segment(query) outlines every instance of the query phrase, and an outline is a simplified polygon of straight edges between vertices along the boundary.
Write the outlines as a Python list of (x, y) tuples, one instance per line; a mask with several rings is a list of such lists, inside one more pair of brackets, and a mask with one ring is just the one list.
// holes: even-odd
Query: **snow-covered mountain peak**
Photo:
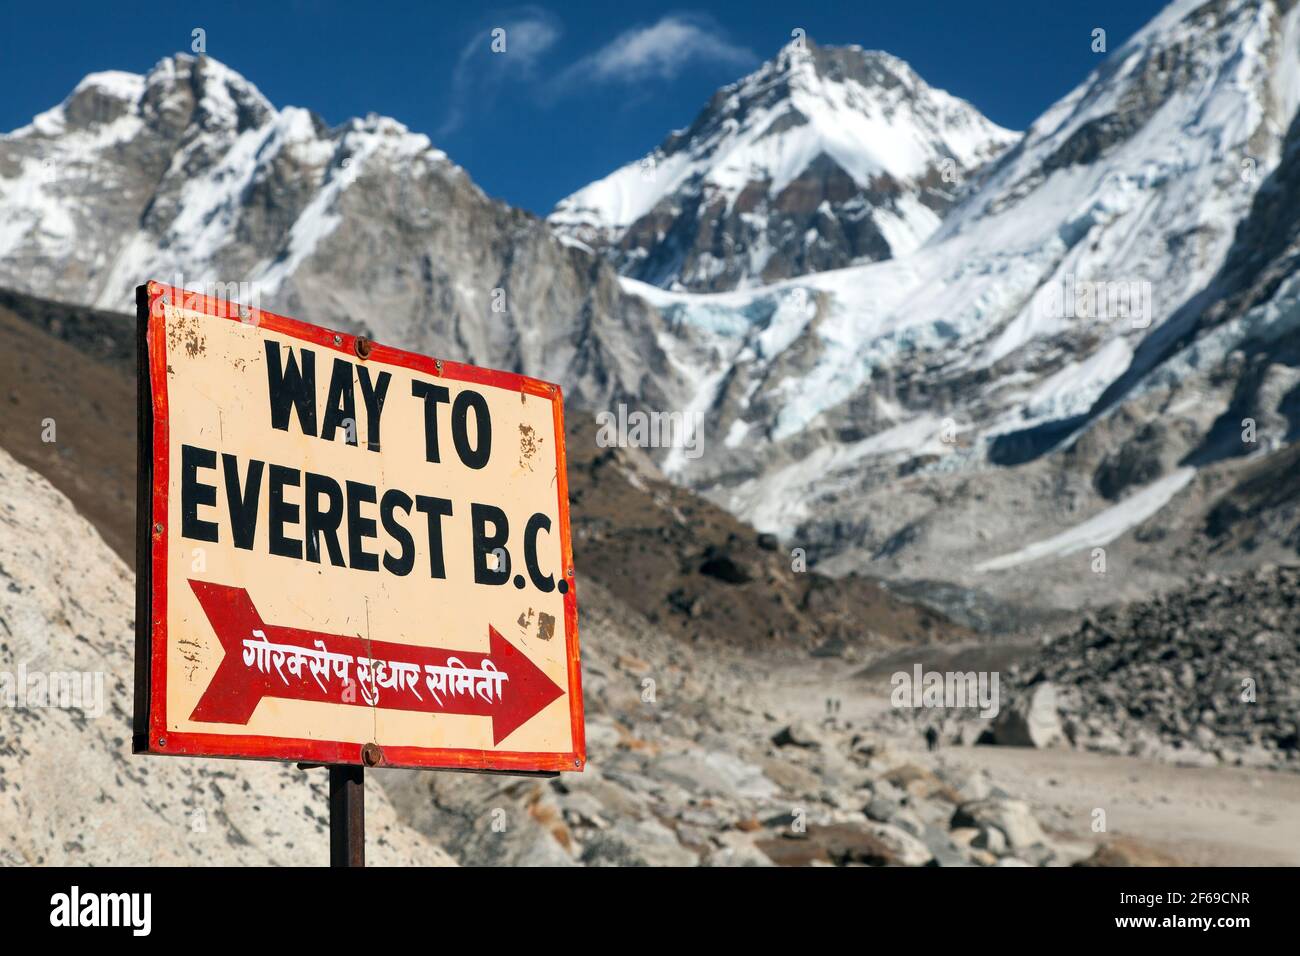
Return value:
[[(1096, 469), (1096, 488), (1108, 501), (1174, 472), (1181, 454), (1190, 454), (1222, 413), (1224, 434), (1255, 413), (1250, 385), (1243, 385), (1245, 411), (1228, 410), (1224, 389), (1234, 376), (1218, 365), (1236, 348), (1258, 357), (1260, 381), (1290, 382), (1295, 361), (1275, 359), (1276, 345), (1244, 345), (1248, 336), (1278, 342), (1295, 313), (1267, 302), (1283, 284), (1252, 279), (1259, 262), (1275, 257), (1278, 278), (1293, 258), (1283, 203), (1296, 192), (1277, 182), (1286, 142), (1300, 142), (1300, 6), (1280, 0), (1178, 0), (1034, 122), (1024, 139), (986, 169), (923, 244), (889, 258), (716, 295), (624, 281), (626, 287), (654, 303), (681, 332), (668, 351), (703, 384), (692, 408), (706, 417), (712, 452), (694, 461), (669, 461), (679, 476), (766, 530), (818, 543), (844, 567), (861, 567), (878, 555), (917, 575), (936, 571), (901, 557), (941, 553), (942, 523), (929, 490), (1012, 466), (1031, 467), (1073, 455), (1071, 467)], [(1167, 389), (1183, 390), (1177, 412), (1149, 419), (1134, 406)], [(792, 56), (801, 89), (835, 74)], [(1226, 290), (1259, 307), (1249, 321), (1236, 321), (1239, 305), (1221, 302)], [(903, 476), (917, 494), (909, 517), (900, 518), (898, 491)], [(1135, 421), (1170, 439), (1134, 437)], [(879, 104), (880, 83), (870, 86), (870, 109)], [(915, 96), (899, 100), (915, 115)], [(1269, 404), (1260, 419), (1281, 415)]]
[(186, 55), (177, 55), (160, 63), (147, 77), (147, 85), (154, 89), (183, 88), (188, 85), (196, 102), (195, 121), (205, 128), (238, 131), (260, 126), (276, 114), (276, 110), (255, 86), (238, 73), (216, 60), (203, 56), (197, 58)]
[(1200, 176), (1202, 193), (1235, 195), (1238, 205), (1278, 160), (1278, 144), (1300, 101), (1300, 36), (1296, 8), (1263, 0), (1177, 0), (1117, 49), (1078, 86), (1049, 109), (1033, 125), (985, 185), (950, 213), (932, 241), (941, 241), (978, 219), (1030, 203), (1091, 194), (1104, 205), (1103, 191), (1120, 203), (1119, 192), (1134, 184), (1141, 190), (1171, 179)]
[(213, 58), (179, 54), (162, 59), (144, 76), (115, 71), (88, 75), (61, 104), (0, 139), (0, 251), (28, 282), (76, 274), (99, 306), (127, 308), (141, 276), (186, 276), (201, 283), (234, 273), (273, 295), (292, 272), (341, 221), (336, 209), (343, 195), (373, 163), (408, 172), (437, 167), (449, 175), (461, 174), (425, 137), (388, 118), (373, 114), (330, 129), (311, 111), (296, 107), (275, 108), (249, 80)]
[(177, 55), (163, 59), (145, 75), (100, 72), (84, 78), (64, 101), (0, 140), (0, 286), (119, 311), (131, 310), (136, 286), (151, 277), (429, 353), (562, 382), (573, 399), (601, 402), (611, 394), (659, 394), (678, 385), (671, 369), (652, 377), (647, 368), (664, 370), (657, 313), (622, 292), (610, 267), (563, 242), (540, 220), (488, 198), (443, 152), (396, 120), (374, 113), (330, 127), (307, 108), (272, 105), (248, 79), (212, 58)]
[(65, 135), (73, 131), (91, 131), (108, 125), (130, 113), (144, 91), (145, 81), (140, 75), (119, 71), (105, 71), (89, 74), (83, 78), (63, 102), (37, 115), (30, 123), (7, 134), (0, 134), (0, 138), (13, 140), (51, 138)]
[(604, 248), (622, 273), (658, 285), (708, 291), (747, 286), (856, 262), (888, 258), (916, 247), (934, 229), (963, 177), (1003, 150), (1017, 135), (994, 125), (970, 105), (926, 84), (908, 65), (894, 56), (857, 47), (820, 47), (807, 40), (793, 41), (750, 75), (718, 91), (689, 127), (671, 133), (655, 151), (561, 201), (549, 219), (558, 232)]
[[(701, 413), (706, 455), (664, 454), (665, 468), (756, 525), (788, 536), (836, 569), (869, 566), (893, 574), (981, 581), (1026, 546), (1133, 498), (1160, 507), (1210, 454), (1239, 454), (1241, 421), (1257, 420), (1270, 448), (1293, 434), (1300, 407), (1295, 337), (1296, 205), (1300, 190), (1300, 5), (1284, 0), (1178, 0), (1017, 137), (926, 82), (898, 58), (856, 47), (787, 46), (752, 74), (718, 91), (690, 125), (669, 135), (652, 153), (561, 202), (549, 225), (490, 200), (426, 138), (373, 114), (330, 129), (306, 108), (273, 108), (238, 74), (208, 60), (172, 57), (143, 77), (112, 73), (88, 76), (65, 102), (0, 140), (0, 285), (122, 310), (141, 278), (252, 282), (269, 307), (428, 352), (562, 381), (571, 399)], [(992, 501), (998, 522), (976, 526)], [(620, 282), (588, 245), (625, 273)]]
[(108, 124), (126, 114), (140, 119), (157, 121), (169, 119), (168, 114), (184, 113), (184, 122), (202, 129), (239, 131), (263, 123), (277, 112), (255, 86), (237, 72), (209, 57), (178, 54), (161, 59), (145, 76), (117, 70), (98, 72), (86, 75), (61, 104), (39, 115), (32, 123), (4, 137), (57, 136), (74, 129), (91, 130)]

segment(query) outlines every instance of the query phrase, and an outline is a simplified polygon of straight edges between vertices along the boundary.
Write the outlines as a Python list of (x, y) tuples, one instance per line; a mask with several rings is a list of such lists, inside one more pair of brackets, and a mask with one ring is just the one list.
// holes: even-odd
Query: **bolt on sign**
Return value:
[(138, 289), (140, 451), (135, 752), (510, 772), (581, 770), (585, 746), (560, 388), (525, 376), (430, 358), (153, 282)]

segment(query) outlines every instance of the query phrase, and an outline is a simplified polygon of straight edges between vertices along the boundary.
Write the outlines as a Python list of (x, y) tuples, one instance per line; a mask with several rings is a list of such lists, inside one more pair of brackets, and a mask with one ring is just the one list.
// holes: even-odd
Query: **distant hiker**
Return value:
[(928, 751), (933, 751), (937, 748), (939, 740), (939, 734), (937, 730), (934, 726), (928, 726), (925, 732), (925, 737), (927, 744)]

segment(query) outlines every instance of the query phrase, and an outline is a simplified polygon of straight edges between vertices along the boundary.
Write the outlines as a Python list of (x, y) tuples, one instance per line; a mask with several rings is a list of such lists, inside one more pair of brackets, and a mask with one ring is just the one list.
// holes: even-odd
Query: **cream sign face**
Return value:
[(140, 289), (141, 436), (136, 752), (523, 772), (577, 770), (584, 764), (583, 718), (560, 389), (535, 379), (420, 356), (270, 314), (152, 283)]

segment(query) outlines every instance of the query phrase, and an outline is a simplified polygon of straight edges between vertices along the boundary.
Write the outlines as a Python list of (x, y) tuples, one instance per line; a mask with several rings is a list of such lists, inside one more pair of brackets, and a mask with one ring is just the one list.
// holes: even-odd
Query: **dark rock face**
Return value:
[(1262, 540), (1275, 539), (1300, 555), (1300, 445), (1293, 444), (1255, 464), (1230, 491), (1219, 500), (1206, 516), (1204, 530), (1215, 549), (1237, 547), (1251, 549)]
[[(654, 284), (671, 285), (685, 275), (690, 278), (681, 284), (695, 291), (717, 291), (734, 288), (750, 277), (766, 282), (843, 267), (854, 262), (883, 260), (892, 256), (891, 246), (872, 217), (873, 208), (891, 203), (899, 197), (903, 188), (884, 177), (874, 189), (861, 189), (831, 157), (821, 153), (800, 176), (771, 197), (768, 191), (769, 181), (751, 181), (731, 210), (724, 203), (698, 204), (673, 212), (658, 208), (636, 224), (608, 253), (625, 274)], [(772, 249), (757, 276), (750, 276), (749, 258), (765, 247)]]
[(1002, 710), (993, 727), (993, 742), (1002, 746), (1047, 747), (1061, 740), (1064, 736), (1059, 717), (1056, 690), (1050, 683), (1042, 682), (1027, 689), (1021, 698)]
[(1160, 478), (1167, 469), (1164, 459), (1169, 445), (1166, 426), (1158, 422), (1151, 422), (1144, 425), (1115, 452), (1104, 459), (1094, 475), (1094, 485), (1099, 493), (1108, 500), (1117, 500), (1130, 488), (1143, 486)]
[(717, 579), (729, 584), (744, 584), (752, 579), (752, 575), (742, 562), (738, 561), (731, 555), (719, 549), (711, 547), (706, 554), (704, 562), (700, 567), (700, 573)]

